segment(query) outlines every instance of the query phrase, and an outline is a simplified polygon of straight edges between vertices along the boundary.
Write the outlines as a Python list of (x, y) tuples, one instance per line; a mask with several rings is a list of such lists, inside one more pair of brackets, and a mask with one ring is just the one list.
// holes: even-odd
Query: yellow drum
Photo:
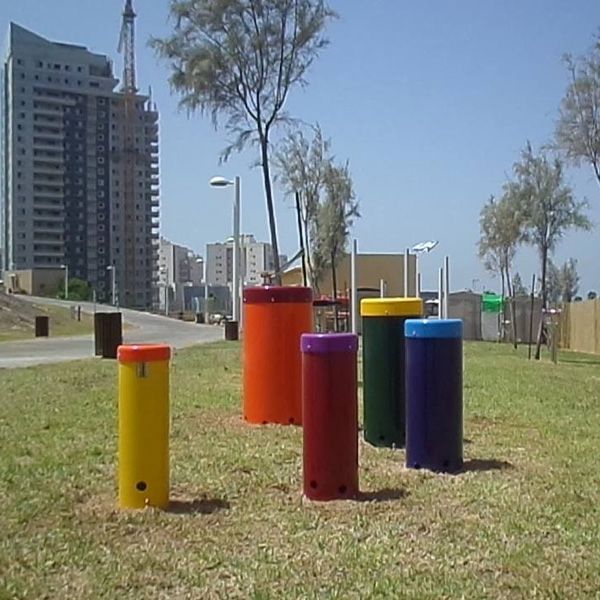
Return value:
[(169, 363), (172, 349), (165, 345), (134, 345), (118, 347), (119, 376), (119, 433), (118, 456), (119, 508), (137, 509), (149, 506), (167, 509), (169, 502), (169, 440), (170, 418), (169, 395)]

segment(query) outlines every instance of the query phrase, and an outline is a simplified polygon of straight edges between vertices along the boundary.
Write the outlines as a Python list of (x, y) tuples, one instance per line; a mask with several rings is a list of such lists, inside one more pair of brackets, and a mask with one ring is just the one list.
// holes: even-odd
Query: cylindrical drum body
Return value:
[(169, 396), (169, 365), (171, 350), (169, 346), (157, 345), (121, 346), (118, 351), (119, 371), (119, 427), (118, 460), (119, 504), (121, 508), (137, 509), (147, 506), (167, 508), (169, 503), (169, 439), (170, 419)]
[(461, 469), (463, 464), (463, 383), (462, 352), (463, 322), (457, 319), (442, 320), (410, 320), (405, 323), (406, 346), (406, 392), (407, 406), (406, 447), (406, 465), (410, 468), (423, 468), (440, 472), (455, 472)]
[(313, 331), (312, 289), (303, 287), (266, 287), (244, 288), (243, 384), (244, 388), (243, 410), (244, 418), (251, 424), (302, 424), (301, 385), (302, 361), (300, 343), (301, 334)]
[(361, 306), (363, 345), (363, 388), (364, 434), (365, 440), (374, 446), (395, 448), (404, 447), (405, 439), (405, 351), (404, 322), (410, 318), (421, 317), (423, 313), (423, 301), (419, 298), (389, 298), (362, 299)]
[(358, 338), (353, 334), (304, 334), (300, 342), (303, 355), (302, 390), (303, 432), (303, 481), (304, 493), (307, 498), (321, 501), (354, 498), (358, 495), (358, 418), (357, 395), (357, 362)]

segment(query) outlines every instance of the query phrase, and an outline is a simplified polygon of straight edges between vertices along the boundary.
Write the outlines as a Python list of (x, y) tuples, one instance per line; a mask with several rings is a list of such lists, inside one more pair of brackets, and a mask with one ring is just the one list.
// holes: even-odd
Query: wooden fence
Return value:
[(564, 305), (561, 317), (561, 346), (566, 349), (585, 353), (600, 354), (600, 299), (581, 302), (571, 303)]

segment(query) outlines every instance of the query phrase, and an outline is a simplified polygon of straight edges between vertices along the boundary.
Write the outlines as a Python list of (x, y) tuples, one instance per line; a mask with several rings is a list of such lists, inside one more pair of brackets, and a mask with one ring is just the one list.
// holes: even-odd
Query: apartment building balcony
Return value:
[(51, 202), (54, 200), (58, 200), (62, 201), (64, 198), (64, 192), (61, 190), (34, 190), (34, 202), (39, 202), (47, 201)]
[(39, 98), (37, 96), (34, 102), (34, 115), (44, 115), (56, 117), (62, 117), (64, 113), (62, 106), (54, 104), (48, 104), (44, 102), (39, 102)]
[(64, 152), (64, 147), (62, 142), (63, 138), (61, 136), (60, 141), (62, 143), (49, 143), (47, 139), (39, 139), (38, 137), (34, 137), (33, 144), (34, 151), (35, 150), (60, 153), (62, 155)]
[[(53, 177), (49, 175), (45, 174), (39, 174), (34, 171), (34, 186), (43, 186), (44, 190), (39, 192), (40, 194), (53, 193), (59, 193), (61, 198), (64, 194), (64, 189), (65, 185), (61, 178), (59, 182)], [(34, 195), (37, 195), (37, 192), (34, 192)]]
[(48, 130), (40, 131), (40, 129), (34, 126), (34, 149), (36, 146), (36, 138), (40, 141), (45, 141), (49, 140), (62, 141), (64, 140), (64, 131), (51, 130), (53, 131)]
[(60, 154), (53, 155), (39, 154), (41, 153), (36, 154), (34, 150), (34, 154), (33, 158), (34, 162), (34, 167), (37, 166), (44, 167), (48, 165), (64, 165), (65, 160), (61, 150)]
[(34, 243), (49, 244), (63, 244), (64, 241), (62, 232), (52, 231), (48, 231), (34, 230), (33, 237)]
[(52, 206), (53, 207), (46, 207), (34, 205), (34, 216), (41, 220), (45, 222), (50, 221), (55, 222), (61, 226), (63, 225), (65, 216), (63, 209)]
[(34, 179), (36, 175), (44, 176), (42, 175), (48, 175), (58, 177), (63, 177), (64, 169), (60, 167), (42, 164), (39, 158), (35, 159), (33, 169)]
[(64, 257), (64, 245), (60, 244), (55, 246), (42, 249), (34, 249), (33, 253), (34, 257)]
[(33, 224), (33, 228), (34, 236), (37, 232), (44, 233), (50, 233), (59, 234), (62, 236), (64, 228), (62, 227), (62, 223), (57, 219), (56, 221), (52, 221), (50, 218), (42, 217), (40, 220), (34, 219)]
[(44, 103), (56, 106), (69, 106), (71, 107), (76, 106), (76, 101), (71, 98), (66, 98), (57, 96), (47, 95), (47, 92), (34, 87), (34, 102), (44, 102)]
[(34, 127), (42, 126), (45, 127), (59, 128), (64, 131), (64, 123), (61, 116), (40, 114), (35, 111), (33, 121)]

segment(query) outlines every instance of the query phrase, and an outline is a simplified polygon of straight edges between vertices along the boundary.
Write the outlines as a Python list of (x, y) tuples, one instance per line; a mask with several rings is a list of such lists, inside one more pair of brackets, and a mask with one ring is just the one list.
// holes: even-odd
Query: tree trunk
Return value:
[(333, 296), (334, 304), (335, 332), (339, 332), (339, 317), (337, 303), (337, 279), (336, 262), (336, 258), (335, 253), (332, 253), (331, 259), (332, 279)]
[(541, 349), (543, 329), (543, 319), (544, 317), (543, 312), (547, 307), (546, 277), (547, 267), (548, 251), (546, 247), (542, 247), (542, 264), (541, 285), (542, 307), (542, 313), (540, 321), (540, 326), (538, 332), (536, 347), (535, 359), (540, 361), (541, 355)]
[[(501, 294), (503, 301), (505, 296), (506, 286), (505, 270), (503, 265), (500, 270), (501, 274)], [(505, 321), (504, 314), (504, 309), (502, 312), (502, 322), (500, 325), (500, 338), (502, 341), (506, 341), (506, 334), (504, 322)]]
[(300, 249), (302, 253), (302, 264), (303, 284), (306, 288), (307, 284), (307, 274), (306, 251), (304, 239), (302, 222), (301, 205), (300, 196), (299, 192), (295, 192), (295, 196), (297, 216), (297, 220), (299, 239)]
[(281, 279), (278, 242), (276, 221), (274, 207), (272, 185), (270, 174), (268, 142), (267, 134), (261, 134), (260, 138), (262, 169), (266, 199), (273, 258), (275, 274), (275, 281), (276, 285), (281, 285)]
[(510, 298), (509, 303), (510, 308), (511, 332), (513, 341), (513, 345), (515, 350), (518, 348), (517, 335), (516, 312), (515, 291), (512, 283), (509, 266), (506, 269), (507, 287), (509, 298)]
[(306, 261), (309, 276), (308, 277), (309, 280), (308, 285), (316, 289), (317, 282), (315, 282), (314, 269), (312, 262), (311, 243), (311, 238), (309, 228), (309, 222), (308, 217), (303, 216), (304, 236), (305, 243)]

